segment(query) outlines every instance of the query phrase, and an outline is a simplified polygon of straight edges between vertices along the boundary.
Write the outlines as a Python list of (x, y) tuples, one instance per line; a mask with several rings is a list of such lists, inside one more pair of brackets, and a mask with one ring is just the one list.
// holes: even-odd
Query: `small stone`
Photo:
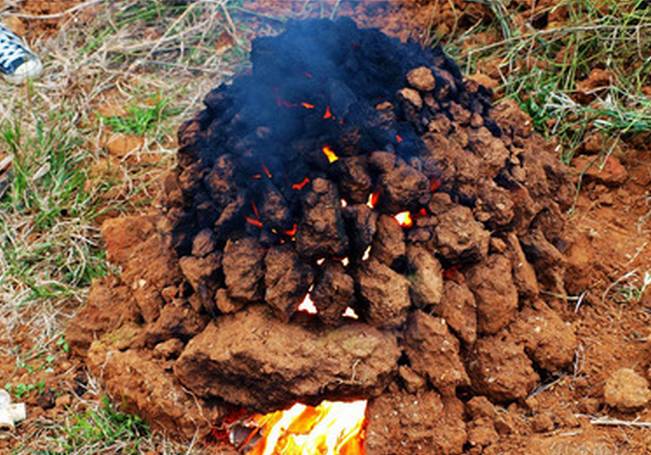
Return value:
[(157, 344), (154, 349), (154, 354), (158, 357), (164, 359), (168, 359), (177, 358), (180, 354), (183, 349), (184, 345), (182, 341), (176, 338), (172, 338), (164, 342)]
[(628, 172), (618, 159), (613, 156), (608, 156), (603, 164), (600, 160), (593, 157), (581, 155), (574, 159), (572, 163), (578, 172), (584, 173), (586, 179), (598, 182), (610, 187), (622, 185), (628, 178)]
[(493, 404), (484, 396), (476, 396), (469, 400), (466, 404), (466, 409), (468, 413), (473, 419), (486, 418), (492, 420), (496, 418), (497, 414), (496, 410)]
[(422, 91), (432, 91), (436, 86), (436, 81), (430, 69), (423, 66), (414, 69), (408, 72), (407, 79), (410, 85), (415, 88)]
[(479, 128), (483, 126), (484, 125), (484, 121), (482, 116), (478, 113), (474, 113), (471, 118), (471, 119), (470, 123), (472, 128)]
[(543, 433), (551, 431), (554, 429), (554, 423), (551, 417), (548, 413), (540, 413), (542, 414), (537, 414), (532, 418), (531, 422), (533, 430), (538, 433)]
[(211, 229), (206, 228), (200, 231), (195, 237), (193, 241), (192, 248), (192, 255), (199, 257), (204, 257), (214, 251), (216, 247), (216, 239), (214, 234)]
[(240, 310), (244, 306), (243, 302), (232, 299), (228, 294), (228, 291), (225, 289), (218, 289), (215, 295), (215, 303), (218, 310), (224, 314), (233, 313)]
[(623, 368), (614, 372), (607, 380), (604, 390), (604, 396), (606, 404), (622, 411), (632, 411), (642, 408), (648, 403), (651, 398), (651, 392), (647, 380), (629, 368)]
[(64, 408), (68, 407), (71, 403), (72, 402), (72, 398), (69, 394), (65, 394), (60, 396), (55, 400), (55, 407), (58, 408)]
[(499, 436), (496, 431), (491, 421), (483, 418), (471, 423), (468, 430), (468, 442), (473, 446), (486, 447), (493, 444), (499, 440)]
[(403, 381), (406, 390), (411, 393), (415, 393), (424, 388), (426, 384), (424, 379), (419, 375), (415, 371), (409, 367), (404, 365), (400, 366), (398, 371), (400, 376)]
[(112, 137), (106, 142), (105, 147), (110, 155), (119, 158), (124, 158), (140, 149), (144, 144), (144, 138), (139, 136), (119, 134)]
[(416, 107), (420, 109), (423, 105), (423, 101), (420, 95), (416, 90), (409, 88), (402, 88), (398, 93), (404, 98)]

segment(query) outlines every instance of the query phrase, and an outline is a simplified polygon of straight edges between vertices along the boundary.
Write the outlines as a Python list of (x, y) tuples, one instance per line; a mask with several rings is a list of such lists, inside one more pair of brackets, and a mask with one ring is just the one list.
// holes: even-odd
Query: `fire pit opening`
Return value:
[[(351, 19), (289, 22), (285, 32), (253, 41), (250, 70), (209, 92), (203, 110), (179, 129), (178, 165), (163, 182), (162, 196), (150, 213), (106, 221), (102, 229), (109, 258), (123, 271), (94, 283), (86, 306), (68, 328), (67, 340), (114, 397), (162, 431), (187, 439), (226, 428), (231, 450), (253, 454), (292, 453), (375, 454), (460, 453), (473, 441), (473, 432), (492, 403), (521, 403), (543, 378), (572, 365), (576, 339), (555, 296), (564, 294), (564, 214), (573, 193), (552, 146), (532, 131), (530, 119), (511, 101), (494, 105), (490, 90), (463, 77), (455, 63), (438, 47), (427, 50), (412, 42), (402, 43), (376, 30), (358, 28)], [(233, 421), (233, 408), (246, 412)]]
[(296, 403), (288, 409), (250, 416), (232, 423), (226, 427), (229, 442), (241, 452), (250, 455), (298, 454), (359, 455), (365, 453), (363, 445), (364, 437), (365, 414), (367, 403), (364, 399), (351, 402), (336, 402), (324, 401), (316, 406), (312, 406)]

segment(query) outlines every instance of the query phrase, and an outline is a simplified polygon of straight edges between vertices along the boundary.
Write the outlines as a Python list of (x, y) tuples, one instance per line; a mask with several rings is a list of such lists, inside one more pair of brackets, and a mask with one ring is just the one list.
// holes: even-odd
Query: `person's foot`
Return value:
[(19, 37), (4, 26), (0, 24), (0, 72), (6, 80), (12, 83), (18, 84), (35, 77), (39, 76), (42, 71), (42, 65), (40, 60)]

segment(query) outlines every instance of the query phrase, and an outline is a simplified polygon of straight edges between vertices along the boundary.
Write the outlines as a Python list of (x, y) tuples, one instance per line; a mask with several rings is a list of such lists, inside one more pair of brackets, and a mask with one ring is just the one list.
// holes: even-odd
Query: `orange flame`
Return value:
[(328, 119), (333, 118), (333, 114), (332, 113), (329, 104), (326, 108), (325, 112), (323, 116), (323, 119)]
[(254, 420), (262, 427), (262, 438), (247, 455), (301, 455), (306, 454), (339, 455), (361, 455), (365, 452), (363, 447), (365, 414), (367, 404), (365, 400), (350, 402), (335, 402), (323, 401), (320, 405), (313, 407), (297, 403), (287, 410), (275, 412), (265, 415), (254, 416)]
[(308, 293), (301, 304), (298, 307), (298, 311), (302, 311), (307, 313), (310, 314), (315, 314), (319, 313), (314, 303), (311, 298), (310, 294)]
[(401, 227), (406, 228), (411, 228), (413, 225), (413, 219), (411, 213), (408, 211), (404, 211), (395, 215), (394, 218), (397, 220)]
[(329, 163), (333, 163), (339, 159), (339, 158), (329, 145), (326, 145), (322, 147), (322, 151), (327, 158)]
[(302, 101), (301, 106), (307, 109), (314, 109), (315, 107), (315, 105), (310, 103), (304, 102), (303, 103)]
[(308, 177), (305, 177), (301, 182), (295, 183), (291, 186), (293, 190), (299, 191), (303, 189), (310, 181)]

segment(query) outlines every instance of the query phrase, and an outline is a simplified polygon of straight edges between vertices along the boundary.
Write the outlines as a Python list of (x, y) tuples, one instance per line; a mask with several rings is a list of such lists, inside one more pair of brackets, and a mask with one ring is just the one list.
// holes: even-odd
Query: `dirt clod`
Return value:
[(430, 69), (426, 67), (419, 67), (412, 70), (407, 73), (407, 79), (410, 85), (418, 90), (425, 91), (432, 91), (436, 86), (436, 81)]
[(606, 404), (621, 411), (628, 412), (644, 407), (651, 399), (651, 392), (647, 380), (630, 368), (623, 368), (614, 372), (607, 380), (604, 389), (604, 397)]
[[(286, 324), (271, 315), (265, 307), (256, 305), (212, 323), (198, 336), (191, 340), (175, 364), (174, 372), (184, 386), (200, 396), (229, 397), (229, 402), (261, 410), (272, 410), (288, 406), (299, 400), (316, 403), (323, 399), (350, 396), (373, 396), (381, 392), (397, 368), (396, 363), (399, 353), (395, 338), (364, 324), (352, 324), (324, 332), (307, 329), (295, 324)], [(249, 378), (255, 378), (255, 387), (243, 387)]]

